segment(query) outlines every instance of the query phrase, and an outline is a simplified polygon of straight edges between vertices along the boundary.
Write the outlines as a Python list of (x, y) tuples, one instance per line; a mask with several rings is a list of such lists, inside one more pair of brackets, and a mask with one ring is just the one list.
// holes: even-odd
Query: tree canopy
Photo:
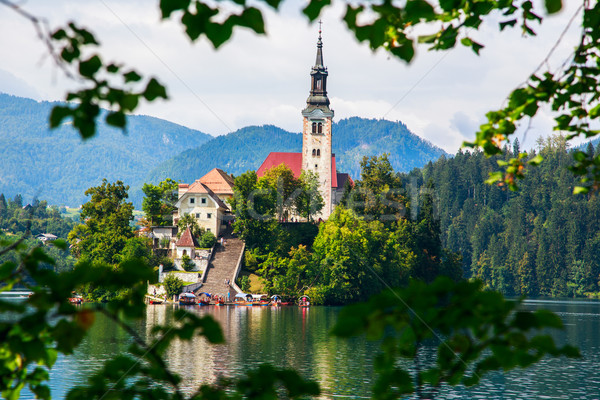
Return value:
[(101, 261), (111, 264), (117, 264), (121, 259), (119, 255), (128, 240), (133, 237), (133, 230), (129, 223), (133, 220), (133, 204), (125, 200), (129, 197), (126, 191), (130, 188), (119, 181), (110, 184), (105, 178), (100, 186), (90, 188), (84, 193), (92, 198), (82, 206), (81, 218), (84, 222), (76, 226), (68, 237), (77, 256), (93, 261)]

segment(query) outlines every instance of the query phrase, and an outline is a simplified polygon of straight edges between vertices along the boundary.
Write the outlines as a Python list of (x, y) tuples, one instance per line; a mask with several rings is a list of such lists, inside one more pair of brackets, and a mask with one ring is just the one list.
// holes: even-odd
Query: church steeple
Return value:
[(315, 64), (311, 70), (311, 85), (310, 94), (307, 100), (307, 106), (305, 111), (310, 111), (316, 108), (320, 108), (324, 112), (330, 111), (329, 106), (330, 102), (327, 96), (327, 78), (328, 74), (327, 70), (324, 66), (322, 49), (323, 45), (321, 33), (321, 26), (319, 28), (319, 35), (317, 43), (317, 51)]

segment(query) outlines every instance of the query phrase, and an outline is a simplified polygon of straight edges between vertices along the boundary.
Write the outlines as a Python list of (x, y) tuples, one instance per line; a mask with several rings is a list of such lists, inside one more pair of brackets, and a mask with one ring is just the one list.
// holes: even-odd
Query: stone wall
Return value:
[(194, 283), (201, 282), (202, 271), (198, 272), (192, 272), (172, 271), (167, 272), (163, 272), (159, 277), (159, 282), (162, 283), (167, 275), (173, 275), (181, 280), (186, 283)]
[[(204, 249), (200, 250), (196, 249), (195, 251), (195, 258), (191, 260), (196, 266), (194, 270), (201, 273), (208, 268), (208, 266), (211, 254), (211, 249)], [(183, 271), (184, 269), (182, 266), (182, 260), (179, 258), (174, 259), (174, 264), (176, 269)]]

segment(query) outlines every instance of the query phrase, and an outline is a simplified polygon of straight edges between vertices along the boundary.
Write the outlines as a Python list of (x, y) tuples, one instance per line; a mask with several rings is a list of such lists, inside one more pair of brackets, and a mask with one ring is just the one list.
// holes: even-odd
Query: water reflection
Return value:
[[(334, 307), (210, 307), (185, 308), (200, 315), (211, 315), (221, 324), (226, 341), (223, 345), (210, 345), (201, 337), (174, 343), (167, 355), (168, 364), (184, 378), (183, 386), (190, 392), (202, 384), (215, 382), (219, 376), (236, 377), (248, 369), (267, 362), (280, 367), (297, 369), (305, 378), (317, 380), (321, 386), (324, 398), (369, 398), (373, 381), (373, 360), (379, 349), (376, 343), (366, 342), (364, 338), (340, 339), (328, 335), (340, 310)], [(436, 398), (451, 399), (590, 399), (597, 398), (600, 387), (600, 342), (598, 333), (600, 326), (600, 302), (578, 301), (527, 301), (523, 308), (531, 310), (546, 308), (558, 313), (565, 323), (565, 331), (552, 334), (559, 345), (567, 342), (580, 347), (583, 355), (582, 360), (545, 359), (534, 367), (505, 374), (495, 373), (486, 376), (477, 388), (471, 389), (445, 387)], [(60, 357), (51, 374), (51, 385), (54, 398), (63, 398), (70, 387), (80, 383), (106, 360), (126, 350), (131, 341), (129, 337), (111, 321), (100, 314), (89, 335), (71, 357)], [(179, 306), (156, 305), (148, 307), (146, 319), (137, 323), (136, 328), (141, 336), (150, 337), (153, 326), (175, 323), (173, 311)], [(435, 346), (423, 348), (423, 357), (431, 359), (435, 356)], [(23, 398), (32, 398), (30, 393)]]

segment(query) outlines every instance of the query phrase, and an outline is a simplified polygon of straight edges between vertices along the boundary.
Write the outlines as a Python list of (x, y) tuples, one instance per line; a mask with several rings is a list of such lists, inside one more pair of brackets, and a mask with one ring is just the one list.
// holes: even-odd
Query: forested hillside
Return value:
[[(529, 169), (525, 180), (519, 182), (520, 190), (516, 192), (485, 184), (489, 171), (497, 167), (495, 158), (487, 158), (480, 152), (460, 152), (454, 157), (441, 159), (405, 176), (405, 182), (425, 187), (430, 180), (440, 219), (443, 246), (462, 254), (465, 275), (480, 278), (488, 285), (509, 295), (525, 294), (531, 296), (574, 296), (597, 293), (600, 289), (600, 199), (598, 195), (572, 195), (576, 180), (567, 167), (574, 161), (562, 137), (553, 137), (540, 142), (537, 152), (545, 158), (541, 166)], [(508, 151), (507, 158), (517, 153), (517, 147)], [(587, 152), (599, 151), (589, 144)]]
[(100, 183), (103, 177), (111, 181), (120, 180), (133, 187), (140, 187), (149, 170), (163, 161), (190, 147), (195, 147), (213, 137), (157, 118), (145, 116), (129, 116), (126, 134), (100, 123), (97, 136), (83, 143), (79, 135), (68, 126), (54, 130), (48, 129), (48, 116), (53, 103), (30, 100), (0, 93), (0, 192), (9, 197), (20, 194), (29, 201), (32, 197), (44, 198), (51, 204), (62, 204), (77, 206), (85, 201), (84, 191), (89, 187)]
[[(289, 132), (271, 125), (246, 127), (227, 135), (218, 137), (194, 149), (188, 150), (165, 162), (148, 175), (147, 181), (156, 183), (168, 177), (186, 182), (192, 182), (213, 168), (218, 167), (236, 176), (248, 170), (257, 170), (270, 152), (300, 152), (302, 145), (302, 134)], [(389, 159), (395, 170), (406, 172), (425, 165), (428, 161), (435, 160), (446, 152), (410, 132), (404, 123), (353, 117), (333, 124), (333, 151), (336, 155), (338, 171), (350, 173), (354, 177), (360, 176), (360, 162), (364, 156), (372, 156), (384, 153), (390, 153)]]

